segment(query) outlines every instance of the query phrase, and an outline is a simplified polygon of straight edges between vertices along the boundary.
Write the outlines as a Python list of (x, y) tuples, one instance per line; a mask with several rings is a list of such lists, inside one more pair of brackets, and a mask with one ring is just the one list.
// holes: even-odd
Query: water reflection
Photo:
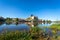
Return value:
[[(26, 24), (17, 24), (19, 25), (12, 24), (8, 25), (4, 24), (2, 25), (0, 25), (0, 29), (4, 28), (3, 29), (5, 28), (8, 29), (29, 29), (30, 27)], [(41, 27), (50, 26), (52, 24), (40, 24), (37, 26)]]
[(17, 24), (19, 25), (12, 24), (8, 25), (4, 24), (0, 26), (0, 31), (8, 30), (9, 31), (21, 30), (27, 30), (27, 32), (30, 28), (28, 25), (24, 24)]
[(37, 26), (41, 28), (45, 27), (49, 27), (53, 24), (40, 24)]
[[(17, 24), (19, 25), (12, 24), (8, 25), (4, 24), (2, 25), (0, 25), (0, 32), (1, 32), (5, 30), (12, 31), (19, 30), (22, 31), (20, 30), (24, 31), (23, 30), (29, 31), (30, 30), (30, 26), (26, 24)], [(44, 30), (46, 29), (42, 27), (48, 27), (52, 24), (38, 24), (37, 28), (38, 27), (39, 27), (43, 29)]]

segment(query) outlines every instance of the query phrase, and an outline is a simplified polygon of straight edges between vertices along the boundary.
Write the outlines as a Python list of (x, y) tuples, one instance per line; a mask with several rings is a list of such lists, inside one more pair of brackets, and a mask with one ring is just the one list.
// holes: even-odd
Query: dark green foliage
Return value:
[(5, 22), (7, 25), (12, 24), (12, 18), (7, 18), (6, 17)]
[(5, 23), (5, 19), (2, 17), (0, 17), (0, 25), (1, 25)]
[(26, 31), (21, 31), (9, 32), (4, 33), (0, 35), (0, 40), (29, 40), (38, 39), (37, 35), (38, 37), (39, 34), (38, 33), (40, 29), (36, 27), (30, 29), (32, 30), (28, 32)]
[[(50, 40), (50, 36), (40, 28), (38, 27), (32, 27), (31, 26), (30, 31), (17, 31), (19, 30), (8, 32), (10, 31), (8, 31), (4, 33), (0, 34), (0, 40), (42, 40), (42, 39), (46, 40), (43, 38), (47, 38), (47, 39), (48, 40), (49, 38)], [(51, 37), (52, 40), (55, 40), (56, 37), (57, 40), (58, 36), (54, 35)], [(53, 36), (55, 37), (54, 39)]]

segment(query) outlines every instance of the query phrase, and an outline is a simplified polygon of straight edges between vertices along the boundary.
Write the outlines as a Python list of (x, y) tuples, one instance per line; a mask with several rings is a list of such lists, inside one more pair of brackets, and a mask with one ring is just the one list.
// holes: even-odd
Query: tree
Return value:
[(0, 17), (0, 25), (1, 25), (5, 23), (5, 19), (2, 17)]
[(51, 24), (52, 21), (50, 20), (45, 21), (48, 23), (46, 24)]
[(6, 18), (5, 20), (6, 24), (12, 24), (12, 18)]
[(14, 18), (16, 19), (14, 20), (16, 25), (18, 24), (19, 20), (18, 18)]
[(44, 25), (46, 21), (44, 19), (43, 21)]

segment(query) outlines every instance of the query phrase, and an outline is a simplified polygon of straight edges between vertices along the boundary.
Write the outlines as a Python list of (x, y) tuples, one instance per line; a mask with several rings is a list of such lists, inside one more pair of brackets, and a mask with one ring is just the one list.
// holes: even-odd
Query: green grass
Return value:
[(31, 28), (29, 32), (25, 31), (16, 31), (14, 32), (10, 31), (12, 32), (7, 32), (0, 35), (0, 40), (28, 40), (39, 39), (35, 36), (38, 36), (39, 30), (40, 32), (39, 28), (33, 27), (35, 28)]
[[(45, 37), (43, 34), (44, 33), (45, 34), (43, 30), (41, 28), (37, 27), (32, 27), (34, 28), (31, 28), (29, 32), (25, 31), (20, 31), (16, 30), (16, 31), (7, 32), (0, 34), (0, 40), (40, 40), (44, 39), (45, 40), (46, 39), (50, 36), (47, 36), (47, 38), (43, 38)], [(53, 24), (53, 26), (52, 24), (50, 28), (54, 28), (52, 27), (59, 29), (57, 28), (58, 26), (59, 28), (60, 24)], [(55, 34), (53, 38), (53, 35), (50, 39), (52, 40), (59, 39), (60, 36), (56, 37), (58, 38), (54, 38), (55, 36)], [(53, 30), (52, 29), (52, 31), (53, 31)], [(55, 31), (55, 30), (54, 29), (54, 31)]]
[(60, 24), (53, 24), (49, 27), (52, 28), (54, 28), (60, 30)]

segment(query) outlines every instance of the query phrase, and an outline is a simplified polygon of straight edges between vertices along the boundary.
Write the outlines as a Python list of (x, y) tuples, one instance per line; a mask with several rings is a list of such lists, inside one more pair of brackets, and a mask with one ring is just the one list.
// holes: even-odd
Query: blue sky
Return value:
[(39, 19), (44, 19), (48, 20), (46, 19), (53, 20), (60, 20), (60, 0), (0, 0), (0, 16), (2, 16), (6, 18), (7, 17), (11, 17), (16, 18), (14, 17), (22, 18), (26, 18), (30, 16), (32, 14), (36, 16), (38, 16)]

